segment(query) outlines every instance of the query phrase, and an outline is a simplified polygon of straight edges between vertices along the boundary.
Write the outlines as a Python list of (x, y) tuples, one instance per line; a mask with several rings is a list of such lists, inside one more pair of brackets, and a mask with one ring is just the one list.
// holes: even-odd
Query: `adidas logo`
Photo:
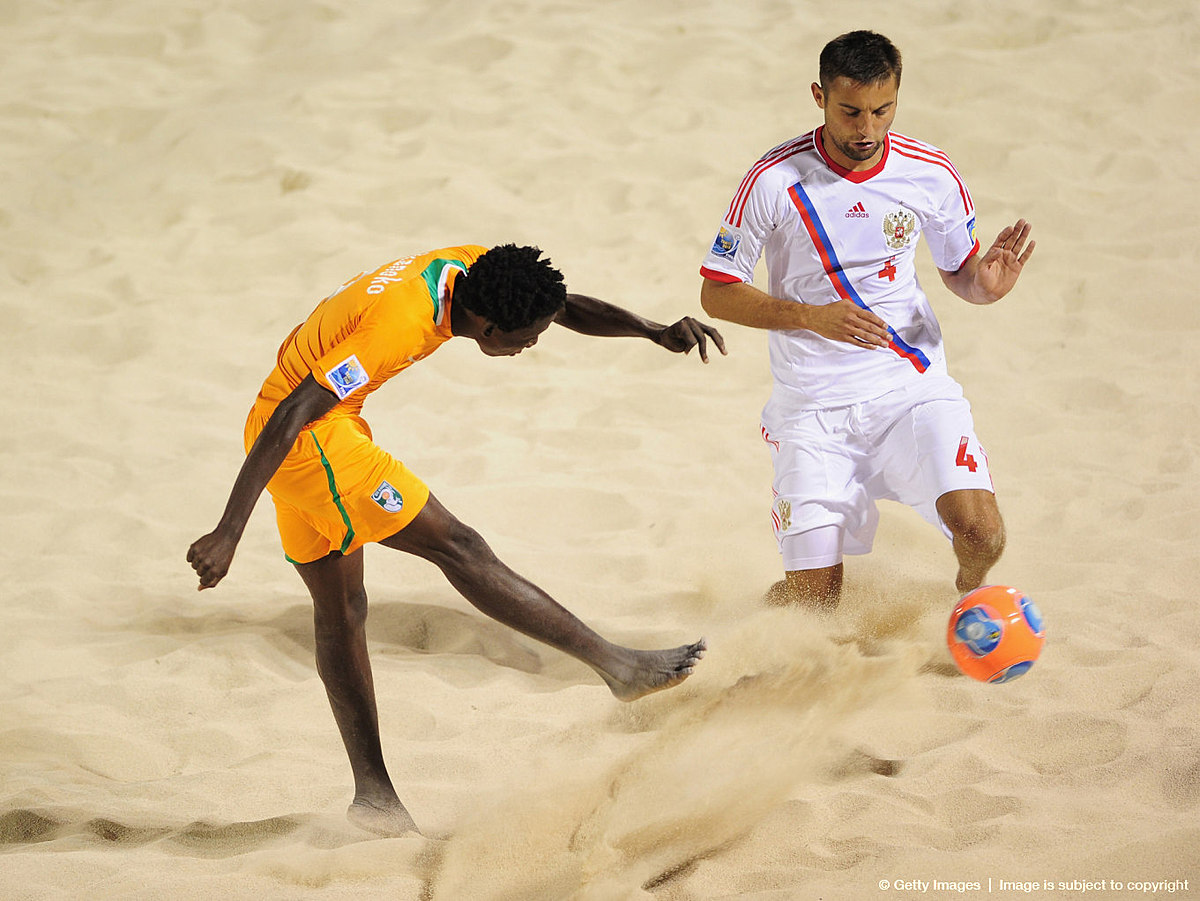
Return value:
[(845, 218), (869, 218), (869, 214), (865, 209), (862, 203), (860, 202), (845, 213)]

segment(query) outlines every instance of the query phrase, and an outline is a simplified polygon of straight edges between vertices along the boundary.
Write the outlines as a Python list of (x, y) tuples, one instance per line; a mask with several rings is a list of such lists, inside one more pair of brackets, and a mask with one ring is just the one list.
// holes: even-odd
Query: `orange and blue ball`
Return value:
[(1015, 588), (998, 585), (980, 587), (964, 596), (951, 614), (947, 630), (947, 644), (957, 667), (965, 674), (977, 680), (994, 684), (1012, 681), (1028, 671), (1041, 653), (1045, 638), (1045, 630), (1041, 613), (1031, 599)]

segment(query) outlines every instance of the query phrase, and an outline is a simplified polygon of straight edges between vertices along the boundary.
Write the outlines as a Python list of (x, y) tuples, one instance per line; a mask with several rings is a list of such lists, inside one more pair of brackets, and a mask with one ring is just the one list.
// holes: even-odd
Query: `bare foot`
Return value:
[(961, 566), (956, 576), (955, 584), (960, 596), (964, 596), (982, 585), (986, 570), (981, 573), (977, 571), (968, 571)]
[(608, 685), (614, 696), (623, 701), (631, 701), (651, 693), (674, 687), (691, 675), (695, 666), (703, 656), (707, 648), (706, 641), (702, 638), (696, 643), (666, 650), (648, 651), (627, 649), (631, 659), (608, 672), (597, 670)]
[(411, 816), (402, 803), (397, 800), (392, 804), (385, 807), (357, 797), (347, 809), (347, 819), (353, 824), (364, 830), (380, 836), (392, 837), (419, 832)]

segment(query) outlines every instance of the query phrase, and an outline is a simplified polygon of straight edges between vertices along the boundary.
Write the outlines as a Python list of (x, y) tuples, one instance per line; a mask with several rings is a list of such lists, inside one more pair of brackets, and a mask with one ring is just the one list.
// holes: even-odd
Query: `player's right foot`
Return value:
[(698, 642), (671, 649), (651, 651), (627, 649), (630, 659), (607, 672), (599, 671), (615, 697), (624, 701), (631, 701), (651, 693), (674, 687), (691, 675), (707, 648), (706, 641), (702, 638)]

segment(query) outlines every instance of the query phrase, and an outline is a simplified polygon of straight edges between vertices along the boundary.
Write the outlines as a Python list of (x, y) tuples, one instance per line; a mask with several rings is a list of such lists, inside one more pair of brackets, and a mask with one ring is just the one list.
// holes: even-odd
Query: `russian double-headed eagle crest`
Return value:
[(894, 250), (902, 249), (911, 243), (916, 233), (917, 220), (913, 213), (904, 209), (898, 209), (887, 213), (883, 218), (882, 229), (888, 247)]
[(791, 522), (792, 507), (790, 501), (784, 497), (777, 500), (776, 505), (779, 517), (780, 533), (786, 532), (790, 528)]

